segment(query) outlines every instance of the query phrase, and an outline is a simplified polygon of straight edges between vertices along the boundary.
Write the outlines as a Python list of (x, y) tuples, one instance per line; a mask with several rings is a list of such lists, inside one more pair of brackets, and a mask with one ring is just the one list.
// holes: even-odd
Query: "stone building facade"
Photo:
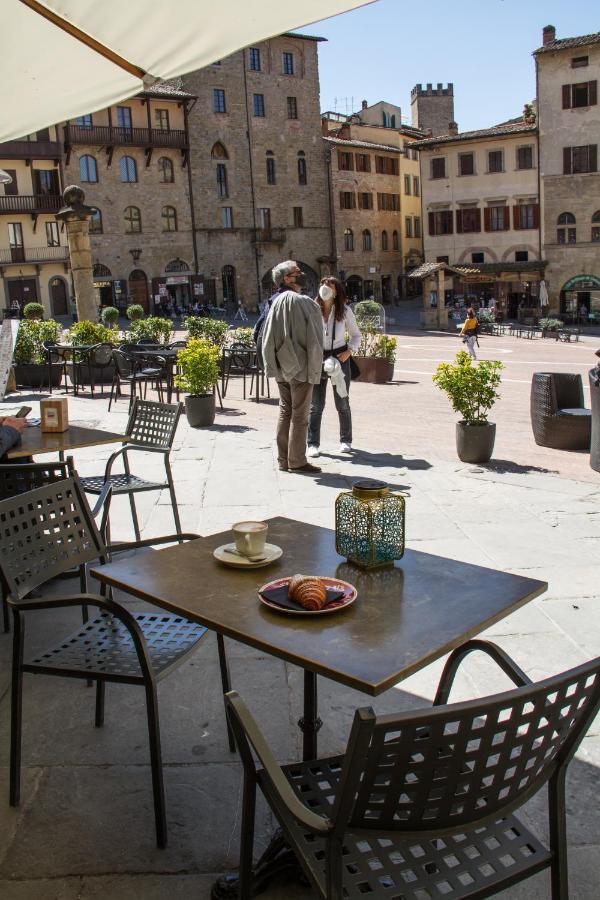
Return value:
[(600, 142), (600, 106), (598, 102), (598, 84), (600, 80), (600, 33), (575, 38), (557, 39), (554, 26), (546, 26), (543, 35), (543, 44), (534, 54), (537, 68), (541, 185), (543, 214), (542, 231), (545, 254), (548, 261), (547, 278), (551, 309), (562, 317), (584, 321), (586, 313), (592, 312), (600, 321), (600, 173), (598, 169), (598, 153)]
[(3, 311), (17, 303), (21, 309), (28, 302), (41, 302), (48, 315), (66, 315), (69, 310), (69, 284), (68, 251), (66, 235), (53, 217), (60, 207), (63, 182), (61, 175), (61, 145), (56, 128), (48, 128), (21, 140), (11, 141), (0, 145), (0, 167), (11, 175), (11, 182), (0, 186), (0, 307)]
[(411, 120), (412, 126), (434, 136), (442, 135), (447, 133), (449, 123), (454, 121), (454, 103), (453, 84), (449, 82), (445, 88), (441, 82), (434, 88), (432, 84), (428, 83), (425, 88), (420, 84), (415, 85), (411, 92)]
[(380, 302), (391, 303), (406, 295), (414, 286), (407, 278), (408, 272), (422, 261), (423, 248), (418, 154), (411, 146), (423, 134), (411, 128), (362, 124), (355, 113), (343, 124), (325, 115), (323, 119), (324, 140), (328, 154), (332, 192), (332, 215), (335, 231), (335, 245), (338, 271), (345, 284), (350, 297), (362, 299), (372, 295)]
[(289, 34), (256, 44), (183, 79), (184, 88), (198, 98), (189, 115), (192, 182), (200, 269), (213, 286), (216, 302), (255, 308), (260, 298), (272, 294), (271, 269), (277, 262), (289, 258), (297, 259), (308, 276), (307, 290), (316, 292), (319, 276), (332, 272), (332, 237), (325, 152), (321, 137), (317, 46), (319, 38)]
[(428, 263), (444, 262), (453, 266), (476, 267), (477, 271), (456, 285), (456, 292), (469, 300), (482, 298), (487, 302), (493, 302), (507, 316), (516, 318), (518, 310), (528, 310), (536, 306), (540, 281), (545, 274), (541, 246), (538, 183), (538, 137), (535, 122), (521, 118), (486, 129), (460, 133), (453, 122), (449, 133), (419, 142), (422, 186), (423, 215), (425, 220), (425, 258)]

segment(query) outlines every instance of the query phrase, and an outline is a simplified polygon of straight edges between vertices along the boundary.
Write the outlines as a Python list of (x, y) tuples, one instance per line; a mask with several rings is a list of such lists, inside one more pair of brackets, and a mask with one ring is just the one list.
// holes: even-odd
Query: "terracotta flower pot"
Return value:
[(353, 356), (354, 360), (360, 369), (360, 376), (354, 380), (371, 383), (382, 384), (392, 380), (394, 371), (394, 366), (385, 359), (373, 357), (367, 357)]

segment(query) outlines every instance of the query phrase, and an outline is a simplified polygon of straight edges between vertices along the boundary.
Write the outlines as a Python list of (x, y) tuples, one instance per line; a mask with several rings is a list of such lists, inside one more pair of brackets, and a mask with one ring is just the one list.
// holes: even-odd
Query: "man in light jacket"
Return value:
[(309, 463), (306, 458), (308, 419), (313, 387), (320, 382), (323, 362), (323, 329), (320, 309), (311, 298), (301, 293), (304, 286), (304, 276), (295, 261), (288, 260), (276, 266), (272, 272), (274, 284), (282, 290), (273, 303), (264, 326), (261, 352), (267, 376), (276, 378), (280, 394), (279, 415), (277, 430), (278, 467), (283, 471), (313, 474), (320, 472), (320, 468)]

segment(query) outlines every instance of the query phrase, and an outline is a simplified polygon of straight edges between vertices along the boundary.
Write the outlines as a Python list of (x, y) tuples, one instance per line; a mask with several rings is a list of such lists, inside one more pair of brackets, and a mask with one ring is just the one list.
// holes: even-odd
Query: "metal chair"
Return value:
[[(99, 594), (87, 592), (85, 565), (93, 561), (103, 564), (108, 561), (109, 552), (95, 524), (78, 478), (70, 478), (0, 502), (0, 572), (8, 588), (8, 603), (12, 610), (14, 626), (11, 701), (10, 800), (12, 806), (19, 805), (20, 789), (23, 672), (96, 681), (95, 726), (102, 727), (104, 720), (105, 685), (109, 682), (143, 686), (146, 697), (157, 844), (166, 847), (167, 833), (156, 685), (188, 656), (208, 630), (182, 617), (158, 612), (131, 612), (107, 593)], [(45, 652), (26, 657), (24, 650), (26, 616), (38, 610), (80, 607), (97, 607), (98, 614)], [(82, 592), (70, 596), (27, 599), (28, 593), (73, 566), (80, 567)], [(198, 537), (192, 534), (163, 537), (110, 548), (110, 555), (122, 549), (128, 550)], [(218, 644), (224, 690), (229, 683), (223, 638)]]
[(224, 359), (222, 383), (222, 397), (226, 396), (229, 384), (230, 375), (241, 375), (243, 379), (243, 399), (246, 400), (246, 378), (248, 374), (252, 376), (251, 386), (252, 385), (255, 373), (258, 377), (258, 366), (256, 360), (256, 350), (240, 343), (235, 343), (224, 350)]
[(93, 347), (89, 352), (88, 361), (88, 368), (91, 392), (92, 396), (94, 395), (95, 379), (95, 370), (99, 370), (100, 374), (100, 380), (101, 392), (104, 392), (104, 374), (105, 370), (112, 369), (114, 372), (113, 345), (107, 342), (102, 342)]
[[(52, 394), (53, 388), (52, 379), (53, 371), (53, 366), (61, 366), (61, 380), (64, 380), (64, 391), (68, 394), (67, 364), (69, 356), (69, 351), (62, 347), (57, 346), (50, 341), (42, 342), (47, 370), (48, 391)], [(42, 390), (42, 379), (40, 385), (40, 391)]]
[[(99, 495), (108, 483), (112, 486), (113, 496), (125, 495), (129, 497), (132, 517), (136, 538), (139, 542), (141, 536), (134, 497), (135, 493), (169, 489), (175, 525), (177, 533), (182, 533), (169, 457), (182, 408), (182, 404), (168, 404), (144, 400), (136, 398), (130, 414), (126, 430), (127, 438), (122, 447), (110, 456), (103, 475), (83, 477), (81, 481), (86, 492)], [(166, 478), (162, 481), (152, 481), (131, 473), (129, 454), (136, 451), (163, 454)], [(112, 475), (112, 469), (115, 462), (122, 455), (125, 473)]]
[(113, 354), (113, 360), (116, 365), (110, 392), (108, 409), (110, 410), (114, 394), (115, 398), (120, 395), (122, 382), (128, 383), (130, 387), (129, 405), (131, 409), (137, 394), (137, 386), (144, 386), (144, 398), (146, 395), (148, 382), (156, 382), (159, 401), (163, 400), (161, 380), (163, 376), (163, 367), (153, 367), (145, 366), (143, 356), (130, 354), (114, 349)]
[[(376, 716), (371, 708), (357, 710), (345, 754), (280, 767), (248, 710), (235, 691), (226, 695), (227, 708), (245, 770), (241, 847), (239, 899), (248, 900), (252, 890), (252, 856), (256, 785), (260, 787), (283, 829), (284, 835), (319, 897), (331, 900), (362, 897), (413, 900), (428, 898), (485, 898), (550, 866), (553, 900), (568, 898), (565, 798), (566, 768), (600, 706), (600, 658), (535, 684), (498, 646), (477, 639), (464, 645), (449, 657), (432, 708), (396, 715)], [(476, 649), (489, 654), (518, 687), (514, 690), (477, 700), (446, 705), (454, 676), (463, 658)], [(549, 802), (550, 846), (548, 850), (512, 813), (547, 783)], [(264, 767), (257, 770), (251, 747)]]
[(581, 375), (568, 373), (534, 373), (532, 380), (530, 402), (531, 423), (535, 441), (538, 445), (555, 449), (572, 450), (589, 449), (591, 433), (591, 411), (585, 408)]

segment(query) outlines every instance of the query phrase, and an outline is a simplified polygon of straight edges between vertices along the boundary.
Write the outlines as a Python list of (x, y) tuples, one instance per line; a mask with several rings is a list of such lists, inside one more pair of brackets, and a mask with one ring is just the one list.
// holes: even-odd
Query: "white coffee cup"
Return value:
[(236, 547), (239, 553), (250, 558), (254, 556), (258, 556), (262, 554), (264, 550), (268, 529), (267, 523), (258, 521), (246, 520), (234, 524), (232, 528), (234, 535)]

